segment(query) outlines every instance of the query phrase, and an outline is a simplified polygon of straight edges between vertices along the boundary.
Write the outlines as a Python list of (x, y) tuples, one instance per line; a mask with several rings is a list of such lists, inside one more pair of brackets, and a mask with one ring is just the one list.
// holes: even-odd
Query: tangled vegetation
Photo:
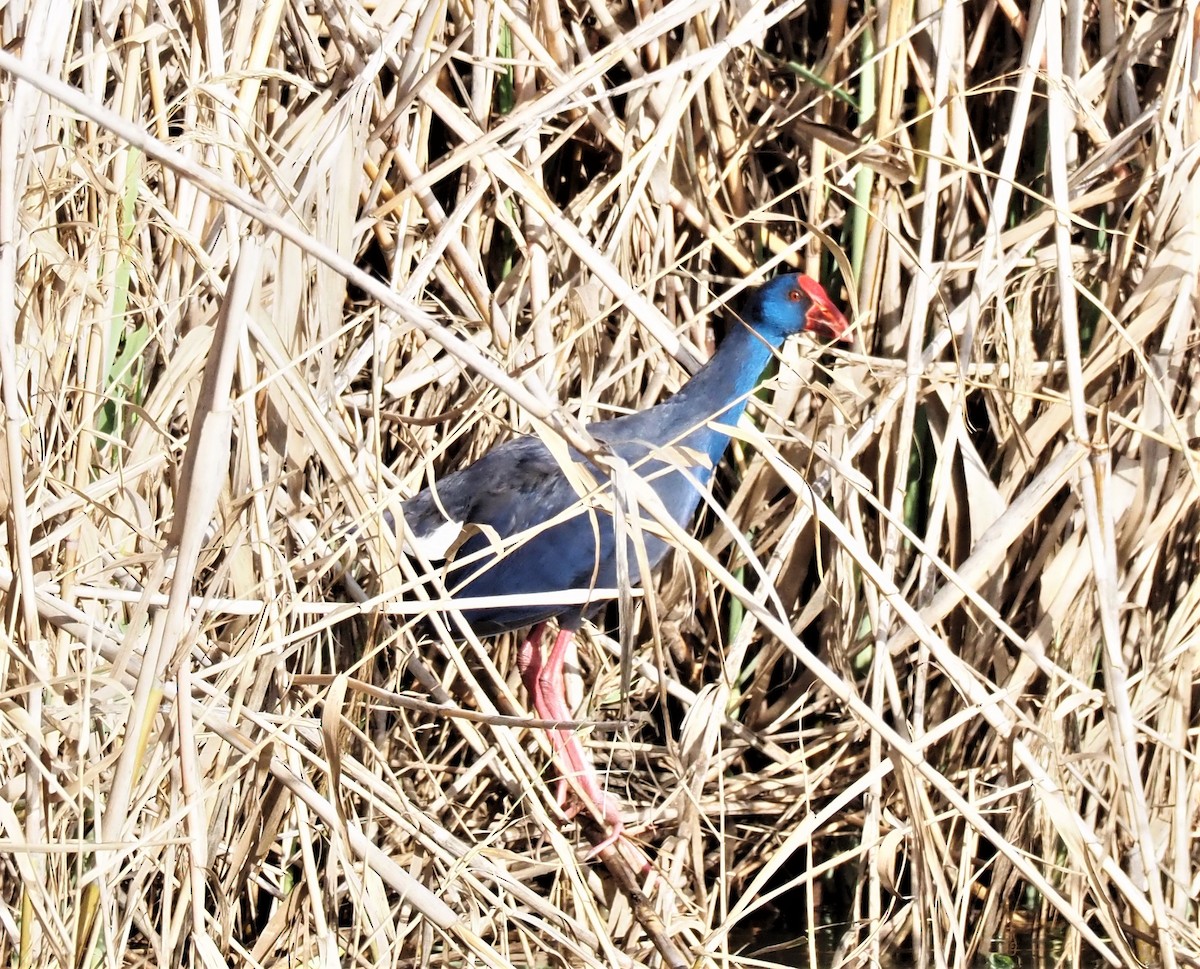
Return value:
[[(807, 0), (456, 0), (428, 3), (8, 5), (0, 39), (0, 383), (4, 397), (5, 622), (0, 657), (0, 957), (5, 966), (753, 966), (834, 926), (837, 965), (868, 964), (903, 950), (919, 965), (961, 966), (1039, 929), (1111, 965), (1198, 963), (1197, 888), (1200, 382), (1194, 369), (1200, 252), (1200, 75), (1196, 3), (813, 4)], [(852, 348), (789, 345), (737, 435), (695, 536), (633, 608), (600, 615), (577, 658), (584, 737), (652, 870), (635, 886), (588, 854), (585, 819), (563, 817), (544, 727), (530, 725), (510, 638), (454, 643), (429, 635), (425, 570), (398, 549), (383, 514), (429, 481), (519, 432), (577, 441), (583, 422), (658, 401), (710, 353), (744, 284), (792, 266), (820, 279), (855, 322)]]

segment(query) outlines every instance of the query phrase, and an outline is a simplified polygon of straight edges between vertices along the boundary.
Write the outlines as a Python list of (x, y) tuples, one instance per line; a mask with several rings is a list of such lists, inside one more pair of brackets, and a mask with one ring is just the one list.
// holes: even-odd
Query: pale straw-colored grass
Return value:
[[(4, 397), (5, 626), (0, 661), (0, 961), (9, 966), (762, 965), (781, 945), (834, 937), (838, 953), (786, 958), (867, 965), (899, 953), (921, 965), (958, 967), (1040, 930), (1107, 964), (1196, 965), (1200, 586), (1197, 329), (1200, 246), (1200, 95), (1195, 6), (837, 5), (591, 0), (579, 4), (9, 5), (0, 43), (0, 384)], [(649, 590), (628, 590), (580, 645), (580, 728), (653, 871), (634, 884), (620, 863), (587, 859), (587, 820), (562, 816), (545, 724), (529, 718), (511, 637), (458, 643), (419, 622), (439, 592), (425, 564), (398, 552), (381, 512), (515, 433), (537, 433), (558, 453), (591, 447), (583, 423), (660, 400), (708, 355), (742, 286), (789, 266), (819, 277), (855, 319), (854, 349), (790, 345), (725, 463), (696, 530), (632, 518), (630, 528), (666, 528), (679, 551)]]

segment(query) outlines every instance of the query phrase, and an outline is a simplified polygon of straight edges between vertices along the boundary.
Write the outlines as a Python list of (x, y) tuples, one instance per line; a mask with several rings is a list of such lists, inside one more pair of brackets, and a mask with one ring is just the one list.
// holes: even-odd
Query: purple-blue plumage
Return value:
[[(447, 475), (402, 505), (409, 540), (433, 560), (444, 561), (446, 587), (452, 596), (476, 600), (461, 613), (477, 635), (487, 636), (536, 624), (518, 650), (518, 663), (538, 717), (561, 722), (573, 718), (565, 697), (562, 671), (567, 649), (581, 619), (603, 603), (587, 602), (589, 590), (617, 587), (616, 527), (609, 510), (614, 507), (613, 485), (604, 466), (570, 449), (571, 480), (541, 439), (522, 437), (499, 446), (468, 467)], [(675, 395), (648, 410), (588, 425), (588, 433), (650, 486), (670, 517), (687, 528), (729, 439), (726, 428), (737, 423), (767, 361), (789, 336), (808, 330), (825, 339), (844, 340), (848, 324), (818, 283), (795, 273), (774, 279), (753, 289), (714, 357)], [(550, 733), (564, 781), (569, 781), (610, 827), (608, 836), (596, 844), (596, 852), (614, 843), (628, 850), (638, 868), (646, 861), (624, 837), (618, 803), (606, 794), (591, 761), (575, 733), (555, 727)], [(640, 536), (650, 570), (666, 556), (669, 546), (649, 528), (624, 530)], [(548, 656), (541, 654), (545, 622), (555, 618), (560, 628)], [(548, 601), (480, 604), (479, 599), (537, 594)], [(627, 537), (632, 582), (641, 582), (636, 551)]]
[[(614, 528), (603, 499), (584, 502), (542, 440), (523, 436), (501, 445), (468, 467), (441, 477), (436, 484), (403, 504), (404, 518), (417, 543), (436, 534), (442, 547), (458, 541), (445, 583), (452, 594), (472, 598), (614, 588), (617, 584)], [(676, 395), (645, 411), (587, 425), (588, 432), (650, 484), (673, 519), (684, 528), (690, 523), (713, 470), (728, 445), (726, 427), (736, 424), (767, 362), (789, 336), (808, 330), (830, 339), (842, 339), (848, 324), (818, 284), (801, 275), (784, 275), (751, 290), (740, 313), (713, 358)], [(491, 635), (554, 618), (571, 629), (591, 610), (575, 602), (465, 609), (464, 616), (478, 635)], [(643, 531), (647, 562), (654, 569), (669, 549), (663, 540)], [(598, 485), (608, 485), (604, 470), (571, 449), (571, 460), (580, 464)], [(531, 533), (496, 555), (496, 544), (524, 534)], [(634, 583), (641, 580), (632, 548), (628, 557)], [(564, 519), (535, 533), (530, 531), (560, 516)], [(440, 559), (442, 548), (435, 547), (430, 556)], [(477, 556), (467, 565), (458, 565), (468, 556)]]

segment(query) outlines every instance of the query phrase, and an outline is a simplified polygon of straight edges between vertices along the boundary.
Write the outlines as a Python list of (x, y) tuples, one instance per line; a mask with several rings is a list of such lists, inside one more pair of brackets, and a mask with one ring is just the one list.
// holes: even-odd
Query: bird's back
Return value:
[[(670, 402), (645, 412), (589, 425), (588, 432), (610, 451), (605, 463), (591, 462), (572, 448), (568, 452), (571, 465), (567, 472), (541, 440), (527, 435), (501, 445), (465, 469), (446, 475), (402, 505), (411, 536), (432, 561), (448, 560), (445, 576), (446, 589), (456, 597), (512, 596), (615, 588), (618, 584), (615, 527), (610, 510), (618, 506), (626, 510), (627, 559), (633, 584), (641, 580), (635, 541), (644, 545), (646, 563), (653, 570), (670, 548), (657, 534), (651, 513), (638, 509), (638, 484), (624, 479), (635, 475), (651, 488), (672, 519), (684, 526), (690, 523), (711, 470), (709, 459), (689, 440), (677, 445), (669, 439), (678, 435), (653, 413)], [(573, 603), (553, 601), (534, 605), (511, 604), (464, 609), (464, 616), (479, 635), (490, 635), (558, 616), (574, 619), (593, 610), (576, 595)]]

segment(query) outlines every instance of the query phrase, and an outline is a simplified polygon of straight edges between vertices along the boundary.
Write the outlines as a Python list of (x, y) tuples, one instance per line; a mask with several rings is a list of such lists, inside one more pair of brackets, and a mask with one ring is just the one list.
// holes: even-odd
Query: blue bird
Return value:
[[(499, 446), (469, 466), (444, 476), (402, 505), (407, 544), (443, 565), (444, 585), (452, 597), (474, 600), (460, 611), (475, 634), (484, 637), (533, 626), (518, 652), (518, 664), (538, 717), (555, 722), (574, 719), (565, 698), (562, 670), (567, 649), (583, 618), (599, 610), (607, 599), (589, 604), (588, 591), (618, 586), (617, 528), (611, 516), (615, 501), (607, 468), (570, 448), (571, 476), (540, 438), (525, 435)], [(729, 440), (729, 428), (738, 422), (765, 366), (788, 337), (807, 331), (825, 340), (845, 341), (849, 324), (818, 283), (801, 273), (779, 276), (751, 289), (715, 355), (674, 396), (644, 411), (589, 424), (586, 430), (603, 448), (645, 480), (674, 522), (687, 529)], [(551, 739), (563, 773), (610, 824), (610, 834), (596, 850), (621, 838), (622, 828), (618, 806), (604, 793), (597, 774), (574, 732), (553, 729)], [(631, 581), (642, 581), (636, 541), (644, 547), (644, 561), (653, 571), (670, 549), (643, 511), (641, 529), (623, 528)], [(548, 656), (542, 657), (542, 640), (551, 619), (560, 627)], [(517, 597), (486, 605), (480, 599), (541, 595), (536, 602), (522, 603)]]

